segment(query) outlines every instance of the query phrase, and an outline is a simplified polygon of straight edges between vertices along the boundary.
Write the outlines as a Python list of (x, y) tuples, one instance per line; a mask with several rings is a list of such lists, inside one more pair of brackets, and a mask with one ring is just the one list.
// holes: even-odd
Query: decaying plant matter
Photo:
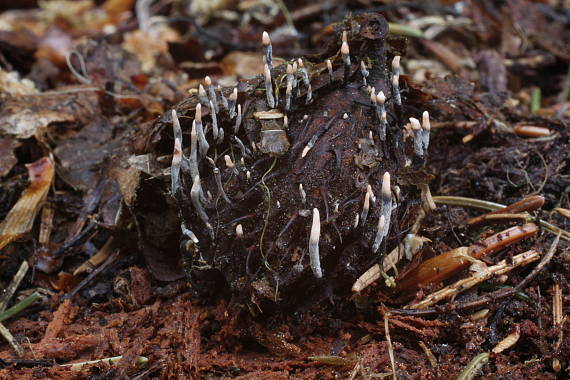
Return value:
[(406, 2), (329, 0), (324, 2), (171, 0), (23, 1), (3, 5), (0, 19), (0, 275), (0, 349), (0, 378), (240, 378), (270, 379), (475, 378), (562, 378), (569, 369), (570, 325), (568, 321), (570, 215), (569, 137), (570, 63), (568, 13), (559, 3), (521, 0), (423, 4)]
[[(221, 89), (220, 97), (232, 92), (230, 106), (216, 109), (214, 101), (219, 96), (212, 90), (208, 96), (201, 86), (198, 98), (185, 99), (162, 123), (172, 123), (175, 137), (171, 173), (172, 193), (180, 213), (182, 247), (192, 249), (182, 253), (207, 264), (201, 267), (220, 272), (233, 290), (252, 295), (251, 299), (294, 304), (302, 300), (307, 288), (331, 289), (351, 282), (384, 254), (400, 243), (400, 231), (407, 229), (418, 211), (420, 202), (418, 188), (428, 176), (421, 175), (429, 139), (429, 115), (424, 113), (424, 128), (412, 117), (413, 134), (406, 134), (408, 117), (420, 115), (406, 106), (406, 95), (400, 88), (400, 57), (391, 53), (387, 38), (388, 26), (382, 15), (368, 14), (358, 17), (356, 22), (339, 25), (327, 53), (277, 66), (272, 63), (271, 42), (268, 33), (263, 35), (264, 73), (257, 78), (240, 84), (237, 89)], [(183, 131), (187, 131), (192, 123), (190, 144), (182, 142)], [(198, 265), (193, 265), (190, 275), (193, 279), (200, 278)], [(238, 240), (234, 231), (240, 223), (245, 234)], [(238, 113), (233, 112), (237, 102)]]

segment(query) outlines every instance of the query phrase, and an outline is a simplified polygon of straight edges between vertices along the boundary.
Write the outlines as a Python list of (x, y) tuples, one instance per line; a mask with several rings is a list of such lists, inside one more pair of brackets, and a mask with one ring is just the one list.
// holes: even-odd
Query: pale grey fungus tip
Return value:
[(212, 84), (211, 78), (208, 76), (205, 77), (205, 82), (210, 100), (210, 102), (212, 102), (214, 107), (215, 113), (219, 113), (219, 108), (218, 104), (217, 97), (214, 87)]
[(199, 86), (199, 90), (198, 95), (200, 103), (207, 106), (209, 104), (209, 100), (206, 92), (203, 85), (201, 83)]
[(326, 63), (328, 74), (330, 84), (331, 83), (334, 81), (333, 70), (333, 68), (332, 63), (330, 59), (327, 59)]
[(419, 120), (415, 118), (409, 118), (411, 125), (413, 133), (414, 145), (413, 143), (414, 149), (414, 154), (421, 159), (423, 159), (424, 153), (423, 147), (424, 147), (423, 141), (422, 130)]
[(265, 30), (262, 35), (262, 42), (264, 54), (264, 62), (270, 69), (274, 68), (272, 66), (272, 47), (271, 40), (268, 33)]

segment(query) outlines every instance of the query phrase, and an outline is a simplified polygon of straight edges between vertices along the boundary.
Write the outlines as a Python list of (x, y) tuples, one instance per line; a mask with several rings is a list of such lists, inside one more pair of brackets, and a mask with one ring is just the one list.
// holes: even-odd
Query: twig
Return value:
[[(563, 331), (562, 326), (564, 322), (563, 311), (563, 297), (562, 290), (559, 284), (554, 284), (553, 305), (552, 309), (553, 315), (553, 327), (559, 329), (558, 336), (553, 348), (557, 351), (560, 347), (563, 341)], [(553, 358), (552, 366), (553, 370), (557, 372), (561, 371), (561, 364), (559, 358)]]
[(111, 264), (113, 263), (118, 256), (120, 251), (117, 248), (113, 254), (108, 257), (106, 261), (94, 270), (84, 279), (69, 293), (64, 298), (72, 298), (87, 284), (94, 278), (104, 270)]
[(8, 319), (22, 311), (28, 307), (42, 296), (38, 292), (34, 292), (23, 300), (18, 303), (10, 308), (1, 313), (0, 314), (0, 323)]
[(555, 208), (554, 210), (564, 217), (570, 219), (570, 210), (563, 208)]
[[(435, 203), (440, 204), (453, 205), (458, 206), (479, 208), (491, 211), (495, 211), (507, 207), (504, 205), (487, 201), (472, 198), (451, 196), (434, 196), (433, 199)], [(563, 240), (570, 241), (570, 232), (562, 229), (552, 224), (542, 220), (538, 220), (539, 225), (546, 230), (554, 234), (561, 233), (561, 237)], [(531, 216), (530, 221), (536, 221), (536, 218)]]
[(316, 355), (314, 356), (310, 356), (306, 358), (309, 359), (309, 360), (324, 364), (330, 365), (345, 366), (350, 365), (354, 362), (350, 359), (346, 358), (336, 355)]
[(385, 333), (388, 347), (388, 351), (390, 359), (392, 370), (392, 376), (393, 380), (397, 380), (396, 373), (396, 368), (393, 347), (389, 331), (389, 312), (385, 312), (384, 315), (384, 321)]
[(84, 272), (91, 272), (109, 256), (115, 246), (113, 237), (110, 237), (100, 250), (94, 255), (90, 258), (81, 264), (73, 273), (74, 276), (80, 274)]
[(360, 357), (352, 370), (350, 375), (347, 380), (354, 380), (355, 378), (361, 370), (362, 368), (363, 357)]
[(555, 253), (558, 246), (561, 235), (561, 233), (559, 233), (554, 240), (549, 249), (549, 250), (536, 267), (518, 284), (513, 289), (513, 293), (518, 292), (525, 288), (532, 279), (550, 262)]
[(477, 373), (488, 361), (490, 356), (489, 352), (485, 352), (478, 355), (474, 358), (472, 360), (456, 379), (459, 380), (469, 380), (474, 379)]
[[(85, 85), (91, 85), (92, 83), (91, 79), (88, 76), (85, 61), (83, 57), (78, 51), (72, 50), (66, 54), (66, 63), (69, 69), (79, 82)], [(76, 55), (80, 65), (81, 72), (78, 72), (73, 65), (71, 61), (73, 55)]]
[(486, 210), (493, 211), (506, 207), (506, 206), (501, 204), (483, 200), (473, 198), (454, 196), (432, 196), (434, 203), (442, 204), (458, 206), (469, 207), (477, 208)]
[[(112, 357), (95, 360), (75, 363), (63, 364), (59, 366), (64, 367), (71, 367), (72, 370), (81, 370), (83, 366), (87, 365), (96, 364), (101, 364), (106, 363), (104, 364), (112, 365), (120, 361), (124, 356), (115, 356), (117, 357)], [(145, 364), (150, 360), (146, 357), (142, 356), (138, 356), (136, 360), (136, 364)]]
[(0, 313), (6, 309), (8, 303), (19, 286), (22, 280), (27, 272), (29, 268), (28, 261), (24, 260), (21, 265), (17, 272), (14, 276), (10, 284), (7, 288), (3, 290), (3, 294), (0, 298)]
[(53, 227), (53, 221), (54, 211), (53, 207), (49, 204), (45, 204), (42, 209), (40, 229), (38, 240), (39, 244), (46, 247), (49, 243), (50, 238)]
[(407, 37), (424, 38), (424, 36), (423, 32), (419, 29), (407, 25), (394, 23), (388, 23), (389, 25), (389, 33), (405, 36)]
[(7, 328), (1, 323), (0, 324), (0, 333), (9, 343), (17, 354), (18, 356), (22, 356), (24, 352), (22, 348)]
[(476, 273), (470, 277), (462, 279), (427, 296), (425, 299), (418, 303), (409, 307), (413, 309), (422, 309), (433, 305), (445, 298), (449, 298), (469, 289), (478, 284), (489, 279), (493, 276), (498, 276), (507, 273), (519, 266), (525, 265), (536, 260), (538, 260), (539, 256), (538, 252), (532, 250), (513, 256), (511, 264), (507, 264), (505, 259), (494, 265), (485, 269), (483, 274)]
[(506, 214), (507, 215), (516, 215), (519, 219), (520, 217), (519, 213), (526, 211), (530, 211), (538, 209), (543, 206), (544, 202), (544, 197), (540, 196), (530, 196), (518, 201), (498, 210), (492, 211), (486, 214), (481, 215), (470, 219), (466, 222), (470, 225), (476, 225), (484, 222), (489, 219), (492, 219), (494, 216)]
[(437, 368), (438, 365), (436, 357), (434, 356), (432, 352), (423, 341), (420, 340), (418, 343), (420, 347), (421, 347), (429, 361), (432, 367), (433, 368)]

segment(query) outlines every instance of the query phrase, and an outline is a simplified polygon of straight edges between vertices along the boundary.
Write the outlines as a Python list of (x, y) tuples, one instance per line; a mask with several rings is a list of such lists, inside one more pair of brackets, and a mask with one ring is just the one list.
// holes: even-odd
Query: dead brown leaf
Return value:
[(52, 161), (49, 157), (45, 157), (33, 163), (26, 165), (30, 179), (30, 184), (8, 214), (4, 220), (0, 225), (0, 249), (21, 236), (31, 230), (35, 219), (48, 192), (54, 175), (54, 166)]

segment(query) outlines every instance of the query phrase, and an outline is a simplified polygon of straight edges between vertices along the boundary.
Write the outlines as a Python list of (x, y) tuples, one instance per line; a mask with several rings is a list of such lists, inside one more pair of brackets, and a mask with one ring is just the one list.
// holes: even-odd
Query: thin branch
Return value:
[[(435, 203), (442, 204), (477, 208), (491, 211), (495, 211), (507, 207), (504, 205), (487, 201), (472, 198), (451, 196), (434, 196), (433, 199)], [(539, 225), (546, 230), (554, 234), (561, 233), (561, 237), (563, 240), (570, 241), (570, 232), (569, 232), (543, 220), (538, 220)], [(531, 216), (530, 221), (536, 221), (536, 218)]]
[(14, 276), (9, 286), (4, 290), (0, 298), (0, 313), (6, 309), (8, 303), (14, 294), (28, 270), (29, 266), (28, 261), (24, 260), (21, 265), (17, 272)]
[(7, 328), (1, 323), (0, 324), (0, 335), (2, 335), (8, 342), (17, 354), (18, 356), (22, 356), (24, 353), (23, 349)]
[(0, 323), (8, 319), (22, 311), (28, 307), (41, 297), (38, 292), (34, 292), (23, 300), (18, 303), (0, 314)]

